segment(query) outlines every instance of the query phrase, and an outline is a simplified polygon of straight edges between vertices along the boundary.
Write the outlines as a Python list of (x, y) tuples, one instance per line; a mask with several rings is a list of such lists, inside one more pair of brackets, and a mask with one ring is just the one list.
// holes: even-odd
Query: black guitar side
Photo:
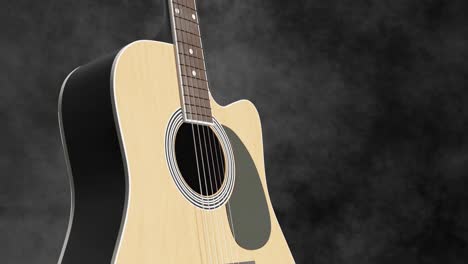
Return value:
[[(74, 264), (111, 263), (120, 231), (125, 208), (126, 192), (126, 176), (113, 111), (111, 96), (111, 72), (116, 52), (93, 62), (78, 68), (69, 75), (65, 81), (60, 92), (59, 101), (59, 120), (61, 133), (70, 180), (71, 198), (70, 219), (62, 251), (60, 255), (59, 263)], [(172, 39), (166, 1), (163, 0), (164, 22), (156, 39), (172, 44)]]

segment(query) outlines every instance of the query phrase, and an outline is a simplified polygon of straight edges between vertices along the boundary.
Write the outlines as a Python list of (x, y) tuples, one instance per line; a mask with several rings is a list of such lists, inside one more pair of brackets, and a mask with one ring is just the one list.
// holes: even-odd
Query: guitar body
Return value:
[(70, 75), (62, 88), (60, 114), (62, 133), (72, 178), (73, 200), (69, 231), (61, 259), (63, 263), (173, 263), (294, 263), (293, 259), (274, 213), (268, 194), (264, 168), (261, 123), (256, 109), (250, 101), (242, 100), (225, 107), (220, 106), (211, 98), (213, 116), (227, 131), (236, 161), (236, 181), (231, 199), (239, 200), (230, 203), (232, 216), (225, 206), (210, 211), (197, 208), (182, 196), (170, 174), (165, 152), (165, 141), (169, 120), (180, 108), (180, 97), (176, 92), (178, 84), (173, 45), (154, 41), (138, 41), (129, 45), (118, 54), (78, 69)]
[[(247, 232), (255, 232), (249, 229), (261, 229), (262, 227), (240, 226), (260, 223), (271, 228), (266, 236), (260, 232), (259, 236), (265, 236), (263, 243), (253, 250), (244, 249), (237, 244), (230, 229), (229, 216), (225, 208), (218, 208), (209, 212), (196, 208), (180, 194), (169, 172), (165, 154), (164, 140), (169, 120), (180, 107), (180, 95), (173, 92), (177, 90), (178, 84), (173, 45), (151, 41), (140, 41), (132, 44), (122, 51), (115, 62), (113, 91), (116, 112), (121, 139), (127, 162), (129, 189), (127, 215), (116, 257), (117, 262), (126, 263), (229, 263), (244, 261), (254, 261), (258, 263), (293, 263), (291, 255), (274, 213), (268, 194), (264, 167), (261, 123), (256, 109), (250, 101), (243, 100), (222, 108), (211, 99), (213, 117), (235, 134), (230, 138), (234, 153), (238, 153), (242, 147), (246, 148), (257, 171), (247, 171), (250, 175), (237, 176), (238, 183), (245, 177), (258, 177), (259, 186), (236, 186), (248, 189), (254, 188), (261, 193), (251, 194), (251, 190), (245, 190), (245, 196), (255, 198), (259, 197), (266, 203), (256, 208), (245, 206), (245, 211), (232, 212), (235, 224), (237, 215), (248, 216), (246, 220), (239, 220), (236, 232), (241, 232), (240, 228), (248, 228)], [(237, 172), (244, 172), (242, 161), (247, 157), (236, 157)], [(265, 210), (270, 219), (250, 219), (256, 217), (261, 218), (266, 216), (256, 216), (256, 212)], [(243, 189), (238, 189), (235, 195), (242, 196)], [(240, 140), (244, 146), (235, 144)], [(205, 252), (211, 252), (211, 256), (206, 256)], [(263, 238), (252, 238), (258, 240)]]
[[(146, 40), (141, 40), (130, 44), (118, 52), (76, 69), (67, 77), (61, 90), (59, 102), (59, 120), (72, 191), (70, 221), (59, 263), (252, 263), (295, 263), (270, 203), (265, 174), (261, 124), (257, 110), (251, 102), (242, 100), (224, 107), (217, 104), (207, 90), (205, 99), (195, 79), (197, 68), (190, 72), (182, 69), (175, 44)], [(197, 9), (180, 6), (177, 12)], [(187, 73), (193, 73), (193, 81), (187, 82)], [(187, 101), (198, 100), (199, 104), (190, 105)]]

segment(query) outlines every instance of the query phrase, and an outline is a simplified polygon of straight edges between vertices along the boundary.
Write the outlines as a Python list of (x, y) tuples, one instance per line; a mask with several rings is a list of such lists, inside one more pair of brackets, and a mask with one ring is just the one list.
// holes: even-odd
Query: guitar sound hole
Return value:
[(203, 196), (210, 196), (216, 193), (222, 186), (225, 176), (225, 157), (218, 138), (209, 126), (184, 123), (180, 127), (177, 132), (175, 143), (175, 153), (177, 165), (182, 176), (185, 181), (190, 188), (197, 193)]

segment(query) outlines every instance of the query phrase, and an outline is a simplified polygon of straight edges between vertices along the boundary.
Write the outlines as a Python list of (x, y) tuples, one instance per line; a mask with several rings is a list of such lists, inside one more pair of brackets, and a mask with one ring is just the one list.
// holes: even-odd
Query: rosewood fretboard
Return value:
[(209, 87), (207, 79), (204, 55), (200, 32), (198, 15), (195, 0), (168, 0), (170, 3), (169, 7), (170, 11), (174, 42), (176, 49), (180, 88), (181, 94), (181, 101), (185, 120), (189, 122), (202, 123), (212, 123), (212, 116), (209, 98)]

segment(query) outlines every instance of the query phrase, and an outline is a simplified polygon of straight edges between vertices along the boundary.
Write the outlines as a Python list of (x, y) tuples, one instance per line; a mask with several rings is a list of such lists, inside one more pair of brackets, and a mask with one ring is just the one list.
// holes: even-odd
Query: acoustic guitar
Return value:
[(77, 68), (65, 79), (59, 97), (59, 121), (71, 188), (71, 207), (69, 224), (59, 263), (126, 263), (130, 264), (159, 263), (269, 263), (295, 263), (274, 212), (268, 193), (264, 164), (261, 122), (256, 108), (250, 101), (243, 100), (224, 106), (217, 105), (210, 92), (195, 0), (168, 0), (164, 28), (156, 40), (139, 40), (128, 45), (119, 51)]

